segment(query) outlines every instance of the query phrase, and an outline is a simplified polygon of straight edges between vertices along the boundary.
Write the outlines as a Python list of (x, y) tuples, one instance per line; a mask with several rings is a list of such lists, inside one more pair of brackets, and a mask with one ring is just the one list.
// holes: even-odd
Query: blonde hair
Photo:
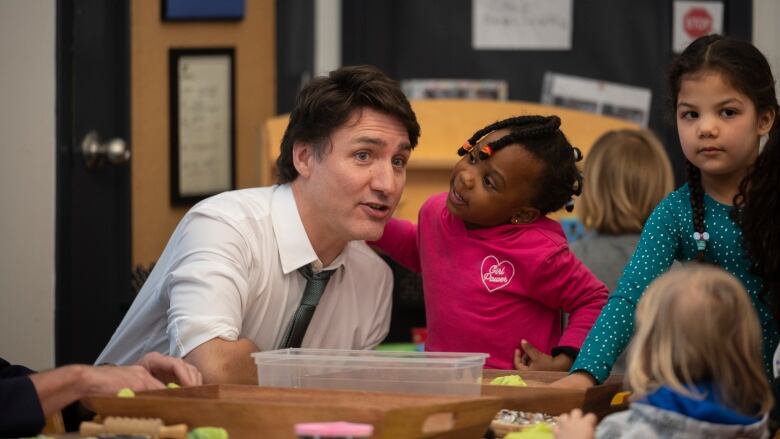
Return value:
[(629, 349), (627, 377), (636, 398), (640, 398), (662, 386), (667, 386), (680, 393), (697, 398), (704, 398), (692, 386), (705, 382), (712, 382), (717, 390), (719, 399), (723, 404), (746, 415), (763, 415), (771, 409), (773, 400), (762, 362), (760, 328), (756, 313), (745, 289), (737, 279), (718, 267), (698, 264), (690, 264), (666, 273), (651, 283), (639, 303), (636, 315), (636, 330)]
[(674, 182), (670, 161), (660, 141), (650, 130), (623, 129), (607, 132), (597, 140), (587, 154), (584, 166), (583, 191), (578, 204), (578, 215), (586, 228), (606, 234), (639, 233), (653, 209), (673, 188)]

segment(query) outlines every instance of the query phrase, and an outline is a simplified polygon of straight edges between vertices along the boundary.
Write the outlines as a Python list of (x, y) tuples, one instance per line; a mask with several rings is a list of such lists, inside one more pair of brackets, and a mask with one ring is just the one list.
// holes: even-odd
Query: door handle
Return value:
[(101, 143), (98, 135), (96, 131), (90, 131), (85, 136), (81, 144), (81, 150), (85, 163), (86, 168), (90, 170), (98, 169), (106, 160), (112, 164), (120, 164), (129, 161), (131, 154), (126, 142), (120, 138), (114, 138), (106, 142)]

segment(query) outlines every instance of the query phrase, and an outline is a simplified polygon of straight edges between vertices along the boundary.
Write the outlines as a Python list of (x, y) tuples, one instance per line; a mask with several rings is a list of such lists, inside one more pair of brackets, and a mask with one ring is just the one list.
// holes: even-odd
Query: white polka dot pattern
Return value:
[[(571, 370), (587, 371), (601, 383), (607, 378), (615, 361), (627, 345), (634, 330), (634, 314), (637, 303), (649, 283), (670, 268), (674, 260), (689, 261), (694, 259), (697, 251), (695, 241), (689, 192), (687, 184), (668, 196), (656, 207), (645, 225), (635, 252), (626, 267), (617, 287), (590, 332)], [(750, 264), (741, 245), (741, 231), (730, 217), (732, 207), (719, 203), (705, 194), (705, 227), (710, 236), (705, 254), (705, 260), (718, 265), (730, 272), (742, 282), (748, 292), (759, 317), (762, 327), (763, 355), (768, 377), (772, 377), (771, 359), (778, 342), (778, 333), (768, 308), (758, 297), (763, 285), (761, 279), (750, 272)]]

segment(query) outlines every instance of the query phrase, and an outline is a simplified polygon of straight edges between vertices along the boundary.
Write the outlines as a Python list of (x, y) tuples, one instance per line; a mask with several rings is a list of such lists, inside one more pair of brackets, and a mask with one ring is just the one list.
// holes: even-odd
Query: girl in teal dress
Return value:
[[(739, 187), (749, 174), (762, 148), (775, 149), (780, 147), (775, 123), (778, 106), (772, 74), (766, 58), (750, 43), (717, 35), (709, 35), (696, 40), (671, 64), (669, 79), (676, 124), (683, 154), (687, 160), (688, 182), (663, 200), (652, 213), (643, 230), (636, 250), (625, 269), (616, 289), (589, 334), (567, 377), (557, 382), (554, 386), (583, 388), (605, 381), (614, 363), (628, 343), (634, 331), (635, 308), (646, 287), (658, 276), (668, 270), (674, 260), (704, 262), (720, 266), (738, 278), (745, 287), (758, 314), (762, 332), (763, 357), (767, 376), (771, 377), (771, 359), (778, 341), (778, 333), (772, 315), (763, 297), (764, 285), (743, 246), (738, 212), (747, 199), (743, 193), (751, 197), (778, 190), (777, 186), (750, 186), (751, 192)], [(764, 167), (754, 172), (780, 172), (776, 167)]]

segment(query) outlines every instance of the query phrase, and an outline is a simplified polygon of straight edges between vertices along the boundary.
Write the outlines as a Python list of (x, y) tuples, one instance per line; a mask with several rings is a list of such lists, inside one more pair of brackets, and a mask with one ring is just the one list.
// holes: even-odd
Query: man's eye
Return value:
[(368, 152), (362, 151), (361, 152), (357, 152), (355, 155), (355, 158), (360, 161), (366, 161), (368, 160), (370, 156)]
[(407, 159), (402, 157), (398, 157), (393, 159), (392, 163), (394, 167), (399, 168), (405, 168), (407, 163)]

